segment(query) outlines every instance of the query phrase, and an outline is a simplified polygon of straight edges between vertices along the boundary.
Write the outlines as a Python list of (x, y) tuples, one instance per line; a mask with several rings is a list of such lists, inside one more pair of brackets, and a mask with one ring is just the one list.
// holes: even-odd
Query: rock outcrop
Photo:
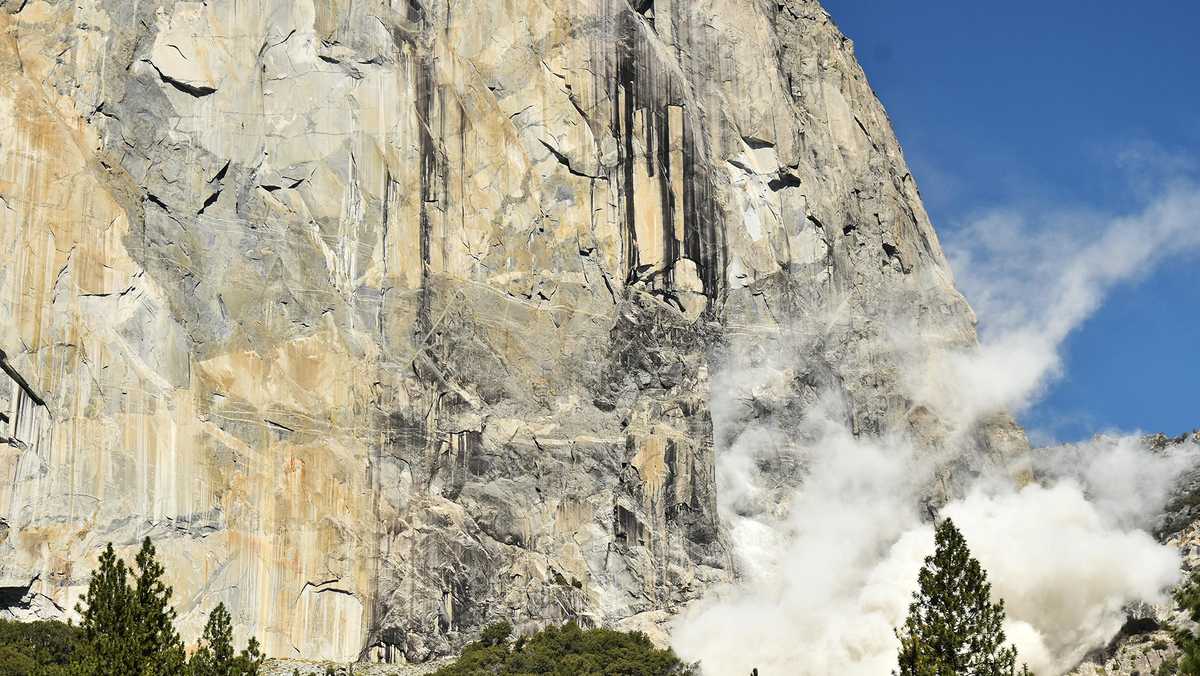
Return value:
[[(915, 397), (898, 376), (900, 358), (936, 369), (938, 351), (974, 345), (974, 316), (957, 291), (895, 137), (844, 36), (813, 0), (279, 0), (245, 1), (0, 0), (0, 464), (0, 583), (11, 615), (68, 615), (104, 542), (129, 550), (149, 534), (166, 560), (186, 636), (195, 637), (218, 600), (276, 656), (423, 661), (451, 651), (485, 622), (503, 618), (528, 627), (567, 618), (631, 627), (650, 626), (735, 572), (716, 509), (710, 383), (733, 344), (800, 345), (811, 372), (794, 374), (794, 388), (836, 388), (857, 434), (900, 426), (936, 448), (948, 433), (936, 404)], [(961, 461), (968, 466), (1022, 452), (1025, 438), (1005, 414), (995, 414), (973, 429)]]
[[(1160, 605), (1139, 604), (1126, 609), (1125, 627), (1105, 647), (1091, 655), (1072, 672), (1072, 676), (1115, 676), (1164, 675), (1177, 673), (1181, 653), (1173, 638), (1172, 627), (1187, 628), (1191, 623), (1187, 614), (1176, 602)], [(1180, 551), (1184, 576), (1195, 574), (1200, 565), (1200, 482), (1200, 466), (1193, 465), (1174, 479), (1166, 504), (1154, 520), (1153, 531), (1156, 538)], [(1194, 459), (1200, 450), (1200, 430), (1172, 437), (1160, 433), (1143, 439), (1148, 453), (1190, 453)]]

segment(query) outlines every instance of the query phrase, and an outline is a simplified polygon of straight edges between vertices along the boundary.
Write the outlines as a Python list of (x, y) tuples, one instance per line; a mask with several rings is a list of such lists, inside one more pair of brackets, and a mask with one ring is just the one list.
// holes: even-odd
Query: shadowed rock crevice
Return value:
[[(521, 631), (567, 620), (665, 633), (671, 616), (737, 574), (719, 512), (717, 466), (728, 441), (729, 415), (714, 404), (738, 368), (772, 369), (771, 353), (805, 364), (755, 404), (800, 414), (826, 383), (844, 398), (848, 425), (859, 435), (907, 424), (931, 448), (942, 442), (938, 414), (898, 379), (900, 358), (932, 366), (975, 341), (972, 314), (957, 291), (892, 131), (846, 41), (817, 2), (497, 2), (489, 0), (304, 3), (83, 0), (0, 16), (0, 110), (12, 111), (0, 134), (0, 216), (11, 239), (0, 255), (0, 345), (41, 410), (38, 439), (4, 447), (0, 586), (22, 587), (68, 610), (105, 541), (131, 545), (150, 533), (181, 599), (180, 629), (188, 641), (201, 634), (205, 609), (224, 601), (240, 634), (256, 634), (270, 655), (424, 661), (458, 650), (485, 624), (504, 619)], [(960, 462), (966, 469), (1020, 452), (1024, 438), (999, 415)], [(803, 478), (801, 464), (780, 454), (767, 463), (780, 497)], [(904, 355), (889, 341), (896, 334), (920, 337)]]
[(145, 63), (149, 64), (155, 71), (161, 80), (175, 89), (196, 98), (206, 97), (216, 92), (217, 88), (204, 85), (196, 85), (177, 79), (166, 74), (155, 64), (146, 59)]

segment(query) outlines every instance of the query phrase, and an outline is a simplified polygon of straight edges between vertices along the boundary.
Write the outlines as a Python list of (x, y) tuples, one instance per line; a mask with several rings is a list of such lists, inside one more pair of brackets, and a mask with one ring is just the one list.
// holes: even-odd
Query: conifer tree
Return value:
[(919, 574), (919, 585), (904, 626), (896, 632), (901, 644), (899, 654), (899, 676), (1011, 676), (1029, 673), (1024, 667), (1017, 669), (1015, 648), (1007, 644), (1002, 627), (1005, 618), (1004, 601), (993, 604), (986, 574), (977, 560), (971, 556), (965, 540), (949, 518), (937, 526), (935, 553), (927, 558)]
[(240, 666), (240, 673), (246, 676), (257, 676), (265, 659), (265, 654), (262, 653), (260, 644), (255, 636), (251, 636), (245, 649), (243, 649), (237, 660)]
[(83, 632), (83, 643), (75, 659), (77, 672), (87, 676), (114, 673), (139, 673), (139, 664), (133, 642), (135, 619), (133, 593), (128, 581), (128, 571), (123, 561), (117, 558), (110, 542), (100, 557), (98, 570), (94, 571), (82, 604), (76, 605), (76, 610), (81, 616), (81, 628)]
[(219, 603), (209, 616), (200, 645), (189, 662), (192, 676), (256, 676), (263, 661), (256, 638), (251, 637), (248, 646), (238, 655), (234, 655), (231, 618), (223, 603)]
[(157, 559), (155, 549), (149, 537), (145, 537), (136, 558), (136, 566), (134, 590), (135, 620), (134, 638), (141, 654), (141, 669), (138, 673), (144, 676), (174, 676), (182, 671), (186, 662), (186, 656), (183, 643), (174, 627), (175, 610), (169, 605), (173, 590), (162, 581), (164, 569)]
[(222, 603), (211, 613), (198, 649), (191, 661), (187, 660), (184, 645), (174, 625), (177, 613), (170, 605), (172, 590), (163, 580), (164, 569), (149, 538), (145, 538), (135, 560), (135, 568), (131, 570), (116, 556), (111, 542), (101, 555), (99, 568), (93, 572), (86, 594), (76, 609), (81, 615), (81, 644), (71, 655), (72, 676), (110, 676), (114, 674), (133, 676), (256, 676), (264, 660), (257, 639), (251, 638), (246, 649), (236, 656), (232, 644), (231, 616)]

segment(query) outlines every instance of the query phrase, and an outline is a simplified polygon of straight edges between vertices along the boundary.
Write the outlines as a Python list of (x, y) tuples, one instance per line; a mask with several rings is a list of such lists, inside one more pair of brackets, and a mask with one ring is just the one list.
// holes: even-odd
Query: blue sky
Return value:
[[(960, 1), (824, 0), (841, 30), (854, 40), (859, 59), (893, 121), (936, 227), (946, 240), (988, 212), (1116, 214), (1138, 211), (1168, 180), (1200, 181), (1200, 53), (1195, 32), (1200, 24), (1200, 3), (1158, 0), (1126, 1), (1011, 0), (1001, 3), (965, 3)], [(1021, 420), (1039, 437), (1073, 441), (1104, 431), (1161, 431), (1174, 434), (1200, 427), (1200, 256), (1188, 251), (1165, 258), (1139, 278), (1116, 287), (1096, 314), (1072, 334), (1065, 345), (1063, 373)]]

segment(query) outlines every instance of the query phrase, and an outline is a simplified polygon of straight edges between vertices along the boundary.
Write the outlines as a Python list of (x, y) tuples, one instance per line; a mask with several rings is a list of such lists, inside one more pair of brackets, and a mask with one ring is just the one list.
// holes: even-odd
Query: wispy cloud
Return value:
[[(913, 387), (944, 407), (966, 405), (976, 413), (992, 410), (1022, 411), (1038, 399), (1050, 382), (1061, 374), (1061, 350), (1064, 340), (1099, 308), (1106, 295), (1117, 285), (1144, 276), (1167, 256), (1193, 255), (1200, 246), (1200, 189), (1189, 183), (1175, 183), (1136, 212), (1117, 216), (1077, 210), (1034, 215), (1010, 209), (989, 212), (947, 237), (946, 249), (956, 273), (957, 284), (973, 305), (980, 320), (980, 347), (951, 355), (946, 371), (914, 375)], [(954, 402), (946, 401), (945, 393), (956, 397)]]

